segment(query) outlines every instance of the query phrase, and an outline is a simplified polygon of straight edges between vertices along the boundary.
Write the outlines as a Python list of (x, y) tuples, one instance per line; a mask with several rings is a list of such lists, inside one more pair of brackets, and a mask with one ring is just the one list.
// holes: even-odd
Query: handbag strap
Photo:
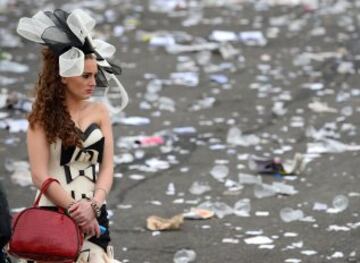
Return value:
[(45, 193), (52, 182), (56, 182), (60, 184), (58, 180), (54, 178), (48, 177), (42, 184), (40, 189), (40, 193), (33, 204), (33, 207), (37, 207), (39, 203), (41, 196)]

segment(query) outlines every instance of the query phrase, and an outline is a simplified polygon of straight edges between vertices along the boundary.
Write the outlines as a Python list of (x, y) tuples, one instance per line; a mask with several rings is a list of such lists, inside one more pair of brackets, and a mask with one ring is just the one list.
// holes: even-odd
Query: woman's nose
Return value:
[(90, 85), (95, 86), (96, 84), (96, 77), (94, 76), (93, 75), (90, 79)]

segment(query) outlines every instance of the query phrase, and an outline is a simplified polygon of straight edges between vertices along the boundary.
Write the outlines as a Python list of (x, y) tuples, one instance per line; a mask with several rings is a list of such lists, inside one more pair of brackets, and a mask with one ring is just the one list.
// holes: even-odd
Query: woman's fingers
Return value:
[(77, 222), (80, 227), (83, 227), (87, 225), (85, 224), (89, 223), (85, 220)]
[(78, 209), (79, 205), (79, 203), (76, 203), (71, 206), (70, 207), (68, 210), (69, 213), (72, 213)]
[(69, 211), (71, 216), (71, 217), (76, 218), (87, 218), (89, 217), (88, 212), (87, 214), (85, 210), (84, 212), (81, 208), (79, 208), (73, 211)]
[(78, 217), (82, 216), (83, 219), (87, 219), (90, 220), (96, 217), (95, 216), (95, 215), (90, 205), (90, 204), (87, 203), (82, 201), (83, 202), (79, 202), (74, 205), (68, 210), (71, 216), (74, 218), (81, 219)]
[(101, 234), (99, 225), (96, 219), (91, 217), (92, 216), (88, 214), (86, 210), (86, 206), (82, 206), (80, 205), (75, 208), (74, 208), (72, 213), (70, 213), (71, 217), (75, 218), (74, 219), (80, 227), (82, 232), (84, 233), (86, 238), (89, 238), (93, 236), (100, 237)]
[(89, 238), (93, 236), (100, 237), (100, 229), (98, 224), (96, 220), (92, 220), (91, 222), (87, 223), (82, 226), (81, 227), (83, 233)]
[(77, 212), (73, 212), (75, 213), (70, 213), (70, 216), (74, 219), (76, 220), (74, 221), (79, 221), (83, 218), (82, 217), (81, 213)]
[(98, 239), (100, 236), (100, 229), (98, 223), (97, 225), (97, 221), (95, 225), (94, 223), (93, 232), (93, 236), (96, 236)]
[(87, 228), (81, 228), (82, 233), (86, 235), (87, 235), (88, 231), (89, 232)]
[(96, 237), (99, 238), (101, 234), (99, 225), (97, 224), (96, 228), (95, 229)]
[(79, 209), (83, 209), (83, 208), (86, 203), (82, 200), (77, 202), (71, 206), (70, 207), (68, 210), (70, 212), (74, 212), (74, 211)]
[(70, 215), (72, 216), (71, 217), (75, 220), (78, 225), (83, 226), (91, 221), (86, 217), (82, 215), (79, 213), (74, 213)]
[(70, 216), (74, 218), (77, 218), (80, 214), (78, 211), (72, 212), (69, 211)]
[(82, 221), (85, 221), (90, 222), (91, 220), (92, 219), (88, 216), (81, 214), (77, 214), (79, 215), (76, 215), (73, 217), (74, 219), (80, 221), (78, 222)]

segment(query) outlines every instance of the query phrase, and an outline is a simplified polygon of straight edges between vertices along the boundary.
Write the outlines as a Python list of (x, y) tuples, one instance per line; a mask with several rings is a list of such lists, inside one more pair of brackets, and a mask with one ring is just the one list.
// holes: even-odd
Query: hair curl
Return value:
[(62, 144), (66, 147), (73, 146), (77, 146), (82, 147), (81, 137), (79, 131), (72, 120), (65, 102), (65, 84), (62, 83), (59, 73), (59, 68), (58, 57), (48, 48), (44, 48), (42, 52), (43, 58), (43, 64), (41, 72), (39, 76), (37, 84), (35, 88), (35, 100), (32, 107), (32, 112), (28, 115), (28, 120), (31, 128), (33, 128), (37, 125), (41, 126), (45, 132), (46, 138), (49, 144), (54, 143), (58, 137), (62, 140)]

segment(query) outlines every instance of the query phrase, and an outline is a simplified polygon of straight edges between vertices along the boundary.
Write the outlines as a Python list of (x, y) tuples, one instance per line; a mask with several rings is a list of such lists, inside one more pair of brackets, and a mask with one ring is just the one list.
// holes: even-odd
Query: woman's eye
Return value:
[(85, 74), (87, 75), (83, 75), (83, 78), (87, 79), (88, 77), (89, 79), (89, 75)]

